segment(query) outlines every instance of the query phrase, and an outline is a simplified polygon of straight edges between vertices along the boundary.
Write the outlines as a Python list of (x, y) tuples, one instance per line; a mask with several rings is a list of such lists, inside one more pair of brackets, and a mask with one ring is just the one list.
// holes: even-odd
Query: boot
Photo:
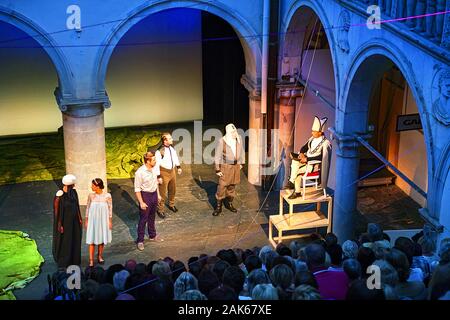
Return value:
[(290, 181), (286, 182), (288, 183), (283, 187), (283, 190), (291, 190), (295, 188), (295, 185)]
[(237, 209), (234, 207), (232, 203), (233, 199), (234, 198), (227, 198), (227, 200), (225, 204), (225, 207), (232, 212), (235, 213), (237, 212)]
[(212, 214), (214, 216), (218, 216), (222, 211), (222, 200), (217, 200), (216, 208), (214, 210)]

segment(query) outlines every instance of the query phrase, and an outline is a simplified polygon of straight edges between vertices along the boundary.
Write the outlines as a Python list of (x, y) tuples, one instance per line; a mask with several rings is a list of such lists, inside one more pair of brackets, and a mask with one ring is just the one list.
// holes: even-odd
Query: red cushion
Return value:
[(307, 176), (308, 177), (315, 176), (319, 176), (320, 171), (313, 171), (315, 172), (308, 173)]

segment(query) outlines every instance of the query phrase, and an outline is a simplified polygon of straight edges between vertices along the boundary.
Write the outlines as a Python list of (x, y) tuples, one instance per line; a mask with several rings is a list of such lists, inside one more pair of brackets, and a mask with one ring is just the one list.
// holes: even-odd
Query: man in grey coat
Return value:
[(220, 139), (215, 151), (215, 169), (219, 179), (216, 195), (217, 204), (212, 216), (218, 216), (222, 211), (222, 204), (225, 199), (225, 207), (233, 212), (237, 212), (237, 210), (233, 205), (233, 200), (236, 194), (235, 189), (236, 184), (240, 183), (240, 171), (245, 161), (245, 153), (243, 149), (243, 145), (241, 139), (238, 134), (236, 128), (233, 124), (228, 124), (226, 127), (226, 135)]

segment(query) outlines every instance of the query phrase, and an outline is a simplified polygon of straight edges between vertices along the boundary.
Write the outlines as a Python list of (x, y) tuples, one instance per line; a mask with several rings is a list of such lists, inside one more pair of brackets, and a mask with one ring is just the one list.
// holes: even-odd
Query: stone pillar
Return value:
[(74, 174), (77, 178), (76, 188), (79, 196), (80, 204), (85, 205), (89, 191), (90, 193), (91, 180), (95, 178), (101, 178), (107, 188), (106, 173), (105, 129), (104, 126), (104, 103), (90, 103), (88, 104), (82, 104), (65, 106), (61, 107), (63, 114), (63, 124), (66, 173)]
[(252, 78), (244, 74), (241, 78), (241, 84), (249, 91), (249, 122), (248, 168), (247, 176), (249, 183), (260, 186), (262, 182), (261, 164), (265, 150), (263, 150), (263, 141), (264, 137), (262, 133), (263, 123), (263, 117), (261, 111), (261, 89)]
[(337, 142), (336, 159), (336, 183), (334, 196), (332, 229), (339, 239), (340, 243), (353, 238), (355, 229), (355, 216), (357, 208), (357, 196), (359, 164), (359, 143), (352, 136), (348, 136), (335, 132), (332, 128), (333, 138)]
[(261, 112), (261, 100), (260, 96), (255, 96), (249, 95), (249, 135), (248, 158), (248, 181), (252, 184), (260, 186), (262, 184), (261, 169), (261, 163), (264, 150), (262, 140), (263, 136), (261, 131), (263, 124), (262, 122), (263, 118)]
[(277, 126), (279, 130), (279, 140), (280, 150), (277, 152), (281, 153), (281, 149), (284, 148), (285, 157), (283, 161), (285, 170), (283, 181), (283, 186), (286, 185), (289, 179), (291, 160), (289, 156), (291, 152), (293, 152), (294, 145), (295, 123), (295, 111), (296, 99), (302, 97), (304, 92), (304, 86), (295, 86), (294, 84), (284, 85), (277, 85), (279, 102), (279, 110)]

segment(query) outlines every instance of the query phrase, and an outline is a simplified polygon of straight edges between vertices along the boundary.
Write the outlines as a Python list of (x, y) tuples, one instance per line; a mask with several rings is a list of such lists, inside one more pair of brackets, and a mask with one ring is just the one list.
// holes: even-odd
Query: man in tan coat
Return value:
[(243, 145), (241, 139), (238, 134), (236, 128), (233, 124), (228, 124), (226, 127), (226, 133), (224, 137), (220, 139), (215, 151), (215, 167), (216, 173), (219, 177), (219, 181), (216, 194), (217, 204), (212, 216), (218, 216), (222, 211), (222, 204), (224, 200), (226, 200), (224, 204), (226, 208), (233, 212), (237, 212), (232, 203), (234, 198), (236, 195), (235, 188), (236, 184), (240, 183), (240, 171), (245, 161), (245, 153), (243, 149)]

